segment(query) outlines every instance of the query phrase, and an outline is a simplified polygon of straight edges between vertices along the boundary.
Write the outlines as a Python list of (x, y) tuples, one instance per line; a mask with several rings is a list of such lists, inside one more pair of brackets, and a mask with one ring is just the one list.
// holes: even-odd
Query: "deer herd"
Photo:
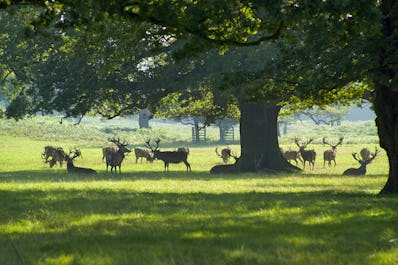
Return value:
[[(164, 162), (164, 172), (169, 171), (169, 165), (175, 163), (184, 163), (187, 171), (191, 171), (191, 165), (187, 160), (190, 151), (188, 147), (179, 147), (175, 150), (171, 151), (160, 151), (159, 148), (160, 139), (154, 140), (154, 145), (149, 138), (145, 143), (145, 147), (134, 147), (135, 163), (145, 158), (146, 162), (152, 163), (156, 159)], [(81, 151), (75, 148), (67, 154), (62, 147), (45, 146), (42, 156), (43, 161), (49, 164), (51, 168), (58, 163), (61, 168), (65, 160), (67, 164), (67, 172), (75, 173), (94, 174), (97, 172), (93, 169), (75, 166), (74, 161), (77, 157), (81, 157)], [(106, 162), (106, 172), (108, 172), (110, 166), (110, 172), (121, 173), (121, 166), (125, 158), (131, 151), (128, 147), (128, 143), (117, 138), (109, 138), (108, 141), (116, 145), (102, 148), (102, 162)], [(301, 162), (304, 170), (308, 161), (309, 170), (314, 170), (316, 155), (315, 149), (307, 149), (308, 145), (313, 142), (313, 138), (304, 142), (295, 137), (294, 142), (297, 146), (298, 150), (290, 150), (284, 151), (281, 147), (280, 152), (288, 162), (294, 161), (297, 167)], [(213, 174), (237, 172), (237, 168), (240, 157), (228, 147), (220, 149), (217, 147), (215, 150), (216, 155), (221, 158), (224, 164), (214, 166), (209, 172)], [(344, 171), (343, 175), (366, 175), (366, 166), (372, 162), (381, 151), (376, 148), (374, 154), (367, 148), (363, 148), (357, 156), (357, 153), (352, 153), (353, 158), (360, 164), (360, 168), (350, 168)], [(337, 147), (342, 144), (344, 138), (341, 136), (336, 144), (329, 142), (325, 136), (322, 140), (322, 144), (331, 146), (323, 152), (323, 168), (327, 163), (329, 167), (332, 166), (332, 162), (336, 166)], [(235, 163), (228, 164), (230, 158), (234, 158)]]

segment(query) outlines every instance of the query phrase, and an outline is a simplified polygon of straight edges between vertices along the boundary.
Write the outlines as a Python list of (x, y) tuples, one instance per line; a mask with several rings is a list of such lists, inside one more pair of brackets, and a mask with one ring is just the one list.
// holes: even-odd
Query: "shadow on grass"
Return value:
[(42, 170), (22, 171), (0, 172), (0, 183), (10, 182), (11, 181), (16, 182), (61, 181), (82, 181), (86, 180), (88, 181), (111, 180), (142, 180), (170, 179), (191, 180), (196, 180), (200, 179), (205, 180), (228, 179), (234, 180), (235, 179), (249, 179), (280, 178), (283, 176), (292, 176), (294, 175), (278, 174), (244, 173), (242, 174), (227, 174), (213, 175), (206, 171), (196, 171), (191, 172), (181, 171), (160, 172), (150, 171), (137, 171), (117, 173), (113, 173), (101, 171), (94, 175), (90, 175), (70, 173), (60, 169), (53, 170), (49, 169), (44, 169)]
[(57, 264), (57, 258), (68, 257), (76, 264), (257, 264), (348, 264), (367, 264), (374, 253), (396, 250), (396, 246), (389, 244), (390, 240), (398, 237), (398, 197), (380, 197), (359, 193), (337, 193), (332, 191), (314, 192), (270, 193), (258, 192), (213, 194), (203, 193), (190, 193), (186, 194), (100, 190), (96, 189), (80, 190), (56, 189), (43, 191), (37, 190), (8, 191), (0, 190), (2, 201), (0, 208), (1, 220), (0, 244), (4, 247), (0, 251), (0, 264)]

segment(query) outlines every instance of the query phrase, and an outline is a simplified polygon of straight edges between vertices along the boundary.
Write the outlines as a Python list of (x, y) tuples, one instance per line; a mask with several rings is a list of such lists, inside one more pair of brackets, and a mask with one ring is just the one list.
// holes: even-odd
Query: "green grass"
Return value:
[[(340, 174), (348, 167), (359, 167), (358, 163), (351, 157), (351, 152), (357, 152), (364, 146), (374, 149), (375, 144), (355, 143), (344, 144), (338, 148), (337, 167), (323, 167), (321, 155), (326, 148), (318, 143), (313, 146), (318, 154), (315, 170), (311, 171), (307, 169), (300, 174), (269, 175), (264, 173), (215, 176), (208, 173), (211, 166), (222, 162), (214, 153), (215, 145), (192, 146), (189, 158), (193, 171), (186, 174), (184, 165), (170, 165), (170, 173), (164, 173), (162, 162), (135, 164), (134, 155), (128, 156), (122, 167), (123, 174), (112, 175), (105, 172), (105, 166), (101, 161), (101, 139), (89, 123), (86, 128), (92, 138), (79, 133), (79, 141), (75, 140), (77, 133), (58, 139), (51, 137), (47, 139), (40, 138), (38, 133), (28, 137), (20, 134), (22, 129), (11, 127), (15, 136), (0, 135), (0, 264), (12, 265), (21, 264), (43, 265), (58, 264), (78, 265), (101, 264), (108, 265), (209, 264), (251, 264), (298, 264), (349, 264), (390, 265), (398, 264), (398, 196), (377, 196), (386, 181), (388, 170), (386, 155), (383, 151), (368, 167), (368, 175), (360, 177), (344, 177)], [(76, 146), (82, 149), (83, 158), (76, 160), (75, 165), (97, 169), (98, 175), (88, 176), (66, 173), (65, 167), (51, 169), (42, 162), (40, 155), (45, 145), (51, 143), (67, 148)], [(295, 147), (287, 140), (281, 145), (286, 149)], [(239, 153), (239, 145), (230, 146)], [(116, 125), (113, 131), (122, 131)], [(50, 127), (44, 126), (41, 131), (45, 131)], [(174, 147), (170, 140), (167, 147)]]

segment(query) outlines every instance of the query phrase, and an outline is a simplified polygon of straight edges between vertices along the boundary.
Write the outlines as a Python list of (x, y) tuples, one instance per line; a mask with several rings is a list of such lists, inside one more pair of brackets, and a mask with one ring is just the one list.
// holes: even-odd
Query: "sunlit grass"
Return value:
[[(341, 174), (346, 168), (360, 166), (350, 154), (360, 150), (363, 144), (345, 144), (339, 147), (336, 167), (323, 167), (322, 152), (328, 147), (317, 144), (313, 146), (318, 154), (315, 171), (306, 170), (297, 174), (279, 174), (251, 173), (235, 175), (210, 175), (209, 170), (213, 165), (222, 163), (221, 159), (215, 155), (214, 146), (193, 146), (188, 161), (192, 164), (193, 173), (186, 173), (184, 165), (170, 165), (170, 172), (163, 173), (163, 162), (135, 163), (134, 155), (129, 155), (123, 163), (122, 174), (110, 174), (105, 172), (100, 146), (88, 142), (76, 143), (72, 141), (39, 141), (24, 137), (0, 136), (0, 264), (14, 265), (25, 264), (39, 265), (62, 264), (68, 265), (181, 264), (219, 265), (264, 264), (320, 264), (331, 265), (340, 264), (371, 265), (398, 264), (398, 198), (394, 196), (377, 196), (386, 181), (388, 170), (386, 155), (383, 151), (368, 167), (368, 175), (359, 177), (346, 177)], [(65, 166), (51, 169), (41, 159), (40, 154), (48, 143), (60, 145), (67, 149), (75, 146), (81, 149), (83, 156), (75, 161), (76, 165), (93, 168), (99, 172), (93, 176), (67, 174)], [(232, 149), (239, 154), (239, 145), (231, 145)], [(282, 146), (287, 149), (291, 144), (287, 143)], [(365, 146), (373, 149), (375, 144)]]

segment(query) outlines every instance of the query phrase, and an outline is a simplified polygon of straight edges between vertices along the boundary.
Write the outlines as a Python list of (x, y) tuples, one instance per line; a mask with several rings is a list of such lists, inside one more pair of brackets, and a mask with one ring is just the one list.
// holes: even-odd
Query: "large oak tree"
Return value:
[[(276, 133), (276, 119), (280, 106), (274, 103), (280, 102), (287, 96), (291, 99), (309, 99), (308, 103), (336, 101), (334, 94), (340, 96), (346, 92), (349, 83), (360, 81), (367, 83), (370, 90), (369, 98), (373, 102), (377, 117), (376, 121), (382, 146), (386, 150), (390, 164), (389, 178), (382, 193), (398, 193), (398, 132), (398, 118), (396, 79), (396, 22), (398, 7), (396, 1), (391, 0), (377, 1), (255, 1), (140, 1), (127, 2), (121, 1), (24, 1), (43, 6), (46, 10), (36, 24), (50, 25), (55, 21), (62, 26), (91, 25), (109, 18), (116, 14), (136, 22), (157, 26), (161, 34), (180, 40), (187, 40), (179, 55), (199, 54), (211, 48), (217, 47), (224, 51), (231, 47), (262, 45), (269, 41), (280, 41), (284, 49), (276, 63), (272, 63), (261, 72), (249, 73), (251, 77), (241, 101), (241, 118), (250, 117), (241, 122), (242, 159), (241, 169), (246, 172), (268, 167), (287, 168), (280, 157), (276, 159), (268, 154), (276, 153), (277, 139), (271, 139)], [(270, 142), (259, 147), (256, 143), (264, 142), (264, 134)], [(16, 5), (22, 1), (5, 1), (6, 4)]]

